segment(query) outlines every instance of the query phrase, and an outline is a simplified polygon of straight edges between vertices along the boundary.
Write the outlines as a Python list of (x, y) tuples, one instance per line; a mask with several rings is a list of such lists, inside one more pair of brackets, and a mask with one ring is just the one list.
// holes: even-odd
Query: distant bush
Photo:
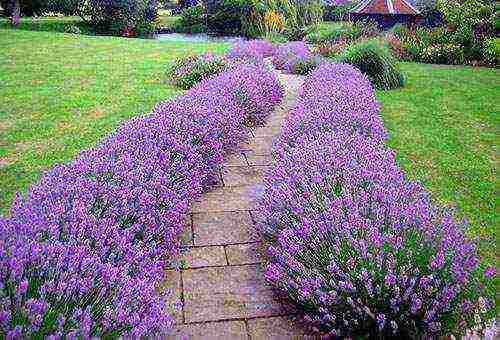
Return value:
[(183, 58), (178, 60), (168, 67), (169, 69), (167, 73), (174, 85), (183, 89), (189, 89), (205, 77), (220, 72), (226, 68), (228, 62), (226, 58), (208, 53), (204, 54), (196, 55)]
[(175, 32), (196, 33), (200, 33), (207, 32), (208, 28), (206, 24), (205, 8), (201, 3), (194, 6), (187, 7), (181, 11), (180, 15), (180, 19), (175, 24), (173, 28)]
[(212, 1), (207, 3), (207, 24), (210, 30), (228, 34), (242, 34), (242, 18), (248, 15), (251, 7), (251, 1), (243, 0), (221, 0), (219, 1)]
[(353, 9), (356, 5), (356, 1), (344, 0), (325, 0), (325, 12), (324, 16), (326, 20), (339, 21), (346, 20), (349, 13), (351, 9)]
[(379, 34), (380, 31), (376, 22), (368, 20), (360, 21), (355, 23), (347, 22), (343, 22), (323, 23), (311, 26), (306, 29), (305, 41), (316, 44), (327, 43), (334, 43), (338, 40), (354, 41), (361, 38), (366, 38), (373, 37)]
[(428, 63), (439, 64), (462, 65), (465, 61), (465, 55), (463, 49), (459, 45), (453, 44), (442, 44), (440, 45), (431, 45), (426, 48), (423, 52), (422, 60)]
[(343, 62), (350, 64), (356, 67), (366, 74), (376, 88), (386, 90), (404, 86), (404, 77), (397, 65), (395, 60), (390, 51), (375, 40), (367, 40), (356, 43), (350, 44), (339, 56), (337, 60)]
[(483, 44), (483, 60), (488, 64), (493, 66), (497, 66), (500, 65), (500, 38), (496, 37), (494, 38), (490, 38), (485, 40)]
[[(482, 0), (455, 0), (443, 1), (423, 0), (420, 5), (433, 11), (438, 11), (440, 17), (438, 22), (445, 25), (431, 28), (421, 27), (409, 27), (401, 25), (395, 27), (391, 30), (399, 39), (403, 48), (408, 56), (408, 60), (432, 63), (485, 65), (494, 66), (499, 64), (484, 54), (486, 41), (498, 35), (498, 14), (490, 1)], [(437, 21), (429, 25), (436, 26)]]
[(157, 14), (156, 0), (89, 0), (87, 10), (89, 14), (90, 21), (97, 31), (122, 36), (142, 36), (151, 33), (155, 30)]

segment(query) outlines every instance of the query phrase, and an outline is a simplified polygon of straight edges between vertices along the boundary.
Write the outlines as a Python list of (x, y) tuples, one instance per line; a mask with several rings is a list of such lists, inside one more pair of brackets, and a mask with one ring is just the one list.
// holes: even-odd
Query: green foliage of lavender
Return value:
[[(306, 319), (322, 334), (333, 337), (411, 338), (464, 335), (467, 329), (484, 328), (496, 315), (494, 299), (495, 294), (496, 268), (480, 264), (474, 243), (465, 236), (465, 222), (456, 220), (454, 213), (433, 203), (427, 191), (417, 182), (408, 180), (395, 161), (395, 153), (382, 143), (388, 137), (378, 117), (379, 108), (371, 85), (367, 77), (348, 64), (324, 64), (316, 68), (307, 78), (295, 108), (287, 119), (275, 148), (276, 163), (264, 178), (264, 189), (256, 216), (257, 223), (267, 241), (268, 260), (265, 275), (269, 282), (296, 303), (307, 314)], [(360, 104), (357, 98), (369, 98)]]

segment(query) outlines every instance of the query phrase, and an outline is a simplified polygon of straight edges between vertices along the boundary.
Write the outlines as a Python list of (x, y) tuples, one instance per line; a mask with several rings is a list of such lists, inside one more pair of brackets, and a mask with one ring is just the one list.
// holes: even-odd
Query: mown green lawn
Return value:
[(228, 45), (221, 43), (178, 43), (108, 37), (95, 37), (58, 33), (0, 29), (0, 213), (6, 213), (15, 192), (24, 189), (38, 178), (41, 172), (56, 163), (68, 161), (80, 150), (91, 146), (125, 120), (133, 116), (149, 112), (155, 103), (180, 93), (178, 89), (169, 85), (164, 74), (166, 62), (183, 55), (206, 51), (223, 52)]
[(482, 252), (494, 257), (496, 250), (496, 231), (499, 224), (498, 209), (499, 183), (496, 172), (498, 165), (497, 149), (500, 124), (500, 70), (484, 68), (461, 67), (407, 63), (401, 65), (408, 78), (407, 85), (402, 89), (377, 93), (382, 105), (383, 120), (390, 133), (389, 145), (396, 151), (398, 161), (410, 177), (418, 179), (431, 191), (435, 199), (444, 204), (457, 206), (458, 215), (468, 217), (470, 234), (481, 238)]

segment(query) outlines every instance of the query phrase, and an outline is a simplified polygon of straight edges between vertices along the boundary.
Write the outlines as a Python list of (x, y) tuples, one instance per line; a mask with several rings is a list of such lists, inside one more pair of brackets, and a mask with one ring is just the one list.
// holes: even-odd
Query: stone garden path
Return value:
[(174, 339), (283, 339), (304, 338), (304, 332), (292, 321), (293, 310), (277, 301), (272, 290), (263, 279), (259, 249), (261, 244), (252, 228), (253, 190), (262, 180), (262, 176), (271, 161), (270, 150), (273, 139), (279, 133), (281, 122), (293, 105), (302, 80), (300, 76), (279, 74), (287, 93), (281, 104), (267, 120), (265, 125), (252, 129), (252, 138), (240, 147), (240, 151), (230, 156), (221, 174), (220, 182), (215, 189), (203, 195), (201, 200), (194, 204), (189, 222), (190, 226), (183, 237), (184, 250), (181, 261), (181, 270), (168, 270), (165, 287), (173, 288), (173, 303), (180, 300), (183, 306), (173, 313), (177, 324), (167, 338)]

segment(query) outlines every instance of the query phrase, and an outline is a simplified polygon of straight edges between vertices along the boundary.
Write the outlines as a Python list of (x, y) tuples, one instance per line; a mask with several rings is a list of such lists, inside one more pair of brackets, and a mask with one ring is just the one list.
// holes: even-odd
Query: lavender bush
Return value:
[(195, 55), (180, 59), (169, 66), (167, 73), (174, 85), (183, 89), (189, 89), (197, 83), (204, 77), (221, 72), (226, 68), (229, 61), (223, 56), (215, 55), (211, 53), (203, 53), (205, 54)]
[[(199, 196), (226, 152), (247, 134), (246, 120), (252, 111), (265, 115), (280, 101), (283, 91), (273, 73), (261, 68), (240, 66), (202, 82), (202, 86), (187, 95), (159, 104), (152, 114), (130, 120), (94, 148), (83, 152), (69, 164), (56, 166), (43, 176), (38, 183), (30, 187), (25, 198), (18, 196), (12, 207), (10, 217), (0, 219), (0, 332), (5, 338), (39, 337), (69, 338), (158, 336), (173, 323), (165, 301), (156, 289), (159, 281), (163, 279), (163, 269), (179, 250), (178, 237), (191, 202)], [(259, 99), (253, 97), (241, 101), (238, 93), (258, 95), (261, 87), (271, 92)], [(256, 75), (246, 76), (248, 70), (255, 71)]]
[(262, 63), (265, 58), (271, 57), (274, 55), (276, 48), (273, 43), (265, 40), (251, 40), (247, 41), (240, 41), (234, 44), (232, 48), (228, 51), (226, 55), (229, 59), (236, 60), (242, 60), (246, 62), (258, 63)]
[(301, 135), (307, 134), (328, 133), (340, 135), (347, 135), (358, 134), (381, 142), (387, 138), (387, 134), (379, 115), (379, 105), (375, 97), (374, 91), (367, 77), (358, 70), (346, 64), (340, 64), (322, 63), (307, 77), (301, 89), (291, 116), (283, 122), (281, 135), (278, 144), (277, 152), (286, 147), (295, 144)]
[(261, 121), (281, 100), (284, 94), (284, 91), (277, 78), (273, 72), (268, 70), (261, 64), (243, 64), (231, 67), (232, 72), (228, 72), (210, 77), (201, 82), (191, 89), (187, 94), (195, 94), (201, 92), (219, 93), (221, 96), (234, 99), (244, 112), (246, 116), (245, 120), (257, 123)]
[(296, 41), (278, 45), (273, 59), (273, 63), (276, 69), (282, 70), (288, 73), (301, 74), (305, 74), (314, 69), (320, 61), (319, 57), (314, 55), (303, 41)]
[[(281, 150), (274, 166), (266, 176), (257, 214), (258, 225), (266, 241), (268, 260), (265, 272), (267, 280), (299, 305), (317, 330), (332, 337), (413, 338), (461, 335), (468, 329), (484, 326), (495, 317), (494, 294), (495, 268), (480, 265), (473, 243), (464, 236), (465, 222), (456, 222), (451, 211), (441, 209), (432, 203), (426, 190), (417, 183), (407, 180), (395, 161), (393, 152), (382, 144), (383, 138), (374, 138), (363, 133), (353, 133), (349, 115), (360, 118), (366, 107), (353, 105), (349, 92), (366, 91), (366, 77), (354, 77), (347, 92), (343, 84), (348, 79), (331, 77), (329, 73), (318, 70), (306, 82), (297, 106), (318, 105), (313, 111), (303, 111), (300, 116), (292, 115), (289, 120), (303, 119), (309, 122), (325, 119), (317, 112), (330, 110), (344, 112), (335, 126), (341, 131), (325, 129), (319, 133), (298, 134), (294, 143)], [(355, 76), (360, 72), (345, 65), (324, 65), (331, 70), (336, 70), (341, 74)], [(326, 106), (324, 97), (333, 91), (341, 93)], [(314, 87), (326, 82), (332, 91), (313, 91)]]

